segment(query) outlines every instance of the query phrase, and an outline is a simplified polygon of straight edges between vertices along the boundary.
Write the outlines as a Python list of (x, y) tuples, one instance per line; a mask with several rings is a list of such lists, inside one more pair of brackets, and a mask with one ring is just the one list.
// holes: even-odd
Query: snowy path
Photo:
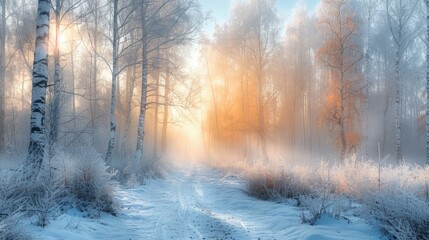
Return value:
[(377, 230), (363, 223), (356, 222), (352, 224), (327, 218), (320, 221), (314, 226), (301, 224), (299, 216), (301, 210), (281, 203), (276, 203), (257, 200), (248, 196), (242, 191), (243, 183), (237, 177), (225, 175), (201, 165), (191, 164), (173, 164), (165, 179), (149, 181), (146, 185), (131, 189), (121, 189), (118, 193), (118, 198), (122, 205), (122, 210), (118, 217), (103, 215), (102, 219), (94, 220), (68, 215), (53, 223), (46, 229), (33, 229), (37, 239), (206, 239), (312, 239), (316, 240), (331, 239), (379, 239), (380, 235)]

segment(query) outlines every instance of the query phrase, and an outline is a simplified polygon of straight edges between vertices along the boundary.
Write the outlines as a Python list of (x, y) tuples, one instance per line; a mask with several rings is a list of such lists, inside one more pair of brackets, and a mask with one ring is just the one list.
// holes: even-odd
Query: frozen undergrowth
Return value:
[(276, 200), (288, 198), (296, 198), (297, 204), (307, 209), (300, 215), (303, 222), (313, 224), (324, 214), (328, 214), (336, 218), (340, 218), (343, 212), (355, 203), (359, 205), (360, 216), (365, 218), (370, 222), (379, 226), (391, 239), (429, 239), (429, 166), (424, 167), (405, 163), (398, 166), (390, 165), (382, 165), (376, 162), (368, 161), (358, 161), (356, 157), (352, 156), (340, 164), (321, 161), (317, 166), (289, 166), (282, 164), (262, 164), (249, 167), (245, 164), (236, 164), (234, 168), (239, 169), (247, 183), (247, 192), (251, 195), (264, 200)]
[(68, 211), (46, 228), (40, 228), (33, 225), (26, 228), (37, 239), (49, 240), (66, 239), (109, 239), (113, 240), (134, 239), (244, 239), (301, 239), (305, 240), (324, 239), (366, 239), (371, 240), (382, 239), (379, 229), (365, 223), (358, 217), (353, 218), (349, 221), (342, 219), (338, 221), (325, 215), (313, 226), (301, 224), (300, 217), (301, 209), (287, 204), (281, 204), (270, 201), (262, 201), (251, 197), (243, 191), (245, 187), (243, 179), (233, 175), (228, 175), (198, 163), (171, 163), (166, 170), (168, 174), (162, 179), (148, 179), (145, 185), (132, 188), (122, 188), (115, 194), (121, 205), (121, 210), (116, 218), (104, 213), (100, 219), (85, 218), (74, 210)]
[(34, 224), (45, 228), (51, 220), (59, 216), (68, 209), (72, 208), (76, 208), (84, 212), (90, 217), (99, 217), (101, 212), (106, 212), (112, 214), (116, 214), (116, 208), (113, 199), (114, 189), (111, 179), (114, 173), (108, 173), (103, 160), (93, 149), (84, 148), (72, 153), (66, 153), (62, 151), (55, 151), (50, 159), (45, 159), (44, 164), (37, 179), (33, 180), (25, 179), (22, 173), (22, 168), (17, 168), (18, 164), (22, 166), (25, 161), (25, 157), (19, 156), (9, 156), (2, 162), (14, 162), (7, 167), (2, 167), (0, 182), (0, 239), (19, 239), (24, 238), (25, 234), (20, 231), (18, 223), (24, 220), (28, 220)]

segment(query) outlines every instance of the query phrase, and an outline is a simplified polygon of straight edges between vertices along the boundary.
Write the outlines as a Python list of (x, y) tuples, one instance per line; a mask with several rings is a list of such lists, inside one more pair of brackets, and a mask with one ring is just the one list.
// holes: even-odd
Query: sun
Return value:
[(65, 32), (62, 32), (59, 37), (59, 41), (61, 45), (62, 45), (68, 42), (68, 40)]

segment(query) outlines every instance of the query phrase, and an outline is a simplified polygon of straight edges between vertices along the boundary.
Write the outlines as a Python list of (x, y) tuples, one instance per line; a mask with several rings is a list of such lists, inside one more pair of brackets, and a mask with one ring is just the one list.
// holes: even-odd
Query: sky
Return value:
[[(210, 12), (213, 19), (206, 24), (206, 30), (209, 34), (212, 32), (216, 23), (222, 23), (226, 21), (228, 17), (233, 0), (200, 0), (201, 6), (204, 12)], [(320, 1), (321, 0), (277, 0), (278, 10), (279, 14), (286, 19), (291, 15), (293, 9), (299, 2), (303, 2), (303, 3), (308, 6), (309, 11), (313, 10)]]

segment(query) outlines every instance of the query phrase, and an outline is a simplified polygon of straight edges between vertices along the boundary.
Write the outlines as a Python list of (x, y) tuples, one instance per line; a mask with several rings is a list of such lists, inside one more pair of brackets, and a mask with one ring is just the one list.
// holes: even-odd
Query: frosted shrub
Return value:
[(25, 197), (23, 189), (23, 181), (18, 176), (18, 174), (7, 172), (2, 172), (2, 176), (0, 179), (0, 239), (27, 239), (26, 235), (19, 229), (18, 224), (20, 218), (22, 214), (21, 210), (25, 202)]
[(14, 212), (25, 213), (25, 215), (36, 219), (36, 224), (43, 227), (47, 225), (50, 216), (52, 216), (56, 213), (59, 213), (59, 206), (66, 196), (64, 193), (64, 187), (56, 181), (56, 174), (51, 171), (48, 166), (43, 166), (37, 179), (27, 179), (22, 176), (22, 171), (11, 171), (8, 173), (3, 173), (0, 182), (0, 215), (7, 216), (11, 216)]
[(299, 201), (304, 208), (308, 210), (309, 214), (308, 216), (304, 213), (301, 214), (301, 219), (303, 223), (313, 224), (324, 214), (328, 214), (334, 218), (338, 219), (342, 213), (346, 208), (346, 200), (340, 196), (338, 179), (334, 176), (333, 170), (327, 162), (321, 161), (318, 166), (314, 171), (314, 177), (309, 182), (313, 194), (300, 196)]
[(324, 213), (340, 219), (342, 213), (351, 207), (350, 202), (358, 203), (365, 210), (361, 216), (370, 219), (374, 224), (378, 225), (390, 236), (394, 239), (429, 239), (429, 166), (424, 167), (404, 163), (398, 166), (387, 165), (382, 161), (370, 161), (358, 160), (356, 156), (351, 156), (341, 163), (329, 164), (322, 161), (315, 169), (308, 166), (292, 167), (278, 163), (251, 168), (242, 166), (247, 185), (247, 192), (251, 195), (264, 200), (276, 200), (280, 198), (297, 198), (299, 203), (306, 211), (301, 214), (301, 220), (305, 223), (314, 224)]
[(22, 214), (18, 212), (16, 212), (7, 216), (3, 215), (0, 215), (0, 239), (5, 240), (22, 240), (31, 239), (30, 236), (23, 232), (20, 228), (18, 224), (19, 220), (22, 216)]
[(128, 178), (126, 183), (127, 187), (132, 188), (133, 188), (141, 183), (139, 181), (136, 174), (134, 173), (132, 173), (129, 178)]
[(75, 199), (77, 208), (83, 211), (88, 212), (90, 216), (96, 217), (99, 216), (100, 212), (106, 212), (115, 215), (116, 213), (115, 205), (113, 199), (113, 192), (114, 188), (111, 179), (116, 173), (107, 173), (108, 168), (99, 154), (94, 149), (80, 149), (74, 156), (74, 165), (67, 174), (70, 176), (67, 183), (67, 187), (72, 195)]
[(274, 200), (292, 198), (297, 199), (301, 195), (305, 195), (310, 193), (310, 189), (308, 185), (304, 181), (302, 178), (292, 171), (287, 171), (283, 169), (279, 171), (275, 171), (263, 170), (259, 169), (247, 174), (246, 176), (247, 188), (247, 192), (251, 195), (263, 200)]
[(24, 184), (25, 184), (23, 180), (16, 174), (4, 174), (0, 179), (0, 216), (7, 216), (11, 214), (16, 211), (21, 209), (25, 202), (25, 192), (23, 188)]
[(396, 189), (390, 189), (390, 190), (379, 192), (368, 192), (367, 196), (364, 200), (364, 214), (368, 214), (373, 222), (378, 225), (389, 235), (393, 238), (402, 240), (411, 239), (422, 239), (429, 240), (429, 205), (425, 202), (408, 192)]

